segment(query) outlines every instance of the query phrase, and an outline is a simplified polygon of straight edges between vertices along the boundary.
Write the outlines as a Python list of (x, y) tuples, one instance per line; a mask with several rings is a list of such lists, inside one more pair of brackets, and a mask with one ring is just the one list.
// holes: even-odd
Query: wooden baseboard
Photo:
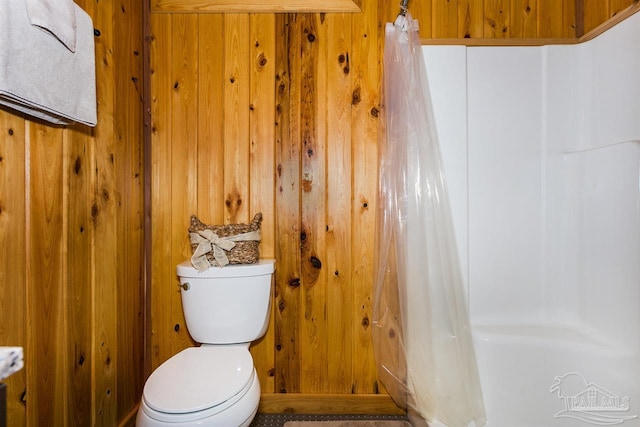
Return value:
[(258, 412), (263, 413), (289, 413), (322, 414), (396, 414), (401, 415), (407, 412), (403, 409), (398, 407), (389, 395), (379, 394), (321, 394), (287, 393), (277, 394), (262, 394)]
[(118, 427), (135, 427), (135, 423), (137, 414), (139, 407), (139, 403), (132, 408), (132, 410), (118, 423)]

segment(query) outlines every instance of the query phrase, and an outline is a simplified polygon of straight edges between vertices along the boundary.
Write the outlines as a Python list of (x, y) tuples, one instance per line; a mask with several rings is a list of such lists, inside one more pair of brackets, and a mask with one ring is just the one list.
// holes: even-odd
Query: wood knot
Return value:
[(352, 100), (351, 104), (354, 106), (359, 104), (361, 101), (361, 90), (359, 87), (355, 89), (352, 94)]
[(81, 170), (81, 160), (79, 156), (75, 159), (73, 170), (74, 168), (74, 173), (78, 176)]
[(296, 288), (300, 286), (300, 279), (298, 278), (293, 278), (289, 280), (288, 285), (293, 288)]
[(97, 221), (100, 209), (97, 204), (93, 203), (91, 207), (91, 215), (92, 219), (94, 222)]
[(312, 256), (309, 260), (313, 268), (317, 269), (321, 269), (322, 268), (322, 264), (320, 260), (320, 259), (316, 258), (318, 257)]

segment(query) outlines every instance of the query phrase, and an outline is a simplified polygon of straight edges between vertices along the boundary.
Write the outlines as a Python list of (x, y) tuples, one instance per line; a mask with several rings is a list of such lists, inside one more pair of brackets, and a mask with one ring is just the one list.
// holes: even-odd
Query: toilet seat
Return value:
[(246, 346), (234, 346), (207, 346), (187, 348), (166, 361), (151, 374), (144, 387), (143, 402), (150, 411), (149, 415), (160, 421), (185, 422), (211, 416), (231, 406), (243, 396), (255, 381), (255, 372), (251, 356)]

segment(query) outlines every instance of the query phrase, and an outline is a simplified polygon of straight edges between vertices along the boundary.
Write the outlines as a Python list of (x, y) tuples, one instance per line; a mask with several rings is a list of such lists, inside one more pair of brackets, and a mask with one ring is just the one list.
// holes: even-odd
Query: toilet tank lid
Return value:
[(189, 260), (183, 262), (177, 266), (177, 274), (179, 277), (198, 278), (221, 278), (244, 277), (272, 274), (275, 269), (275, 259), (261, 259), (253, 264), (231, 264), (224, 267), (211, 267), (206, 270), (199, 272), (195, 269)]

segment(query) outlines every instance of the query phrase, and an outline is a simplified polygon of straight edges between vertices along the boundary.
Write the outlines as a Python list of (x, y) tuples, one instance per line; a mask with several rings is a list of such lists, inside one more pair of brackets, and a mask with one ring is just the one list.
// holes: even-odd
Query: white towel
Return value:
[(23, 355), (23, 347), (0, 347), (0, 381), (4, 379), (23, 368), (24, 364)]
[(76, 46), (76, 22), (74, 2), (71, 0), (25, 0), (30, 23), (50, 33), (66, 46), (71, 52), (75, 52)]
[(76, 24), (76, 53), (70, 51), (55, 38), (30, 23), (25, 2), (21, 0), (0, 0), (0, 104), (29, 115), (56, 124), (68, 124), (76, 122), (95, 127), (97, 119), (95, 72), (94, 33), (91, 17), (78, 6), (74, 4)]

